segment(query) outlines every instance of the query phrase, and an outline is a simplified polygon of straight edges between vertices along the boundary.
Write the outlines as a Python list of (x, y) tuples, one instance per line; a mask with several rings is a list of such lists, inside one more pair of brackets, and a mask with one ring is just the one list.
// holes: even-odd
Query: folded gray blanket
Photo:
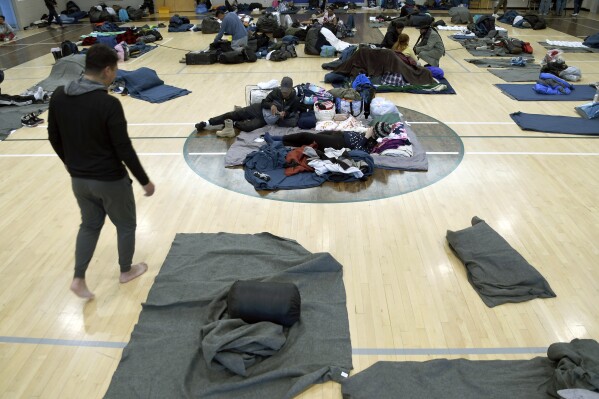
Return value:
[(472, 227), (459, 231), (447, 231), (446, 237), (450, 246), (467, 268), (468, 280), (487, 306), (492, 307), (510, 302), (521, 302), (537, 298), (548, 298), (556, 296), (547, 282), (539, 272), (531, 265), (496, 232), (480, 218), (474, 217), (472, 221)]

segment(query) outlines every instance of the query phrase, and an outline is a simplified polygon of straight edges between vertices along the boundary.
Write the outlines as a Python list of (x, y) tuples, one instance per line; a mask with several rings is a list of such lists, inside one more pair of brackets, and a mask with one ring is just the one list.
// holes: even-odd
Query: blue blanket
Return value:
[(189, 94), (191, 91), (167, 85), (159, 78), (154, 70), (144, 67), (131, 71), (118, 70), (117, 75), (117, 79), (121, 79), (125, 82), (125, 86), (132, 97), (154, 103), (161, 103), (177, 97)]
[(495, 84), (503, 93), (512, 98), (519, 101), (591, 101), (596, 91), (594, 87), (583, 85), (573, 85), (574, 88), (570, 94), (564, 95), (553, 95), (539, 94), (533, 90), (533, 85), (527, 84)]
[(599, 119), (593, 119), (589, 120), (581, 117), (572, 117), (537, 114), (530, 114), (519, 112), (510, 114), (511, 117), (522, 130), (536, 131), (548, 133), (574, 134), (587, 135), (599, 135)]

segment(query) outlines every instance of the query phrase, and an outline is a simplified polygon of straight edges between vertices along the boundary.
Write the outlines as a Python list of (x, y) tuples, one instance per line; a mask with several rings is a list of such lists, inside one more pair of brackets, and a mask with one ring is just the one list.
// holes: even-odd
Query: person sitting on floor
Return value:
[(409, 58), (409, 59), (414, 62), (410, 62), (411, 65), (417, 65), (416, 57), (412, 50), (409, 46), (409, 37), (407, 34), (401, 33), (398, 37), (397, 41), (393, 45), (391, 49), (397, 53), (400, 53)]
[(240, 50), (248, 45), (248, 34), (246, 28), (243, 23), (235, 12), (229, 12), (225, 14), (223, 10), (218, 10), (215, 15), (217, 19), (221, 20), (221, 26), (219, 31), (214, 40), (215, 43), (221, 40), (224, 34), (232, 35), (231, 47), (235, 50)]
[(426, 66), (433, 66), (438, 67), (440, 58), (445, 54), (445, 48), (441, 37), (435, 28), (433, 28), (430, 24), (426, 23), (419, 26), (420, 31), (420, 35), (413, 49), (415, 54), (427, 64)]
[(334, 12), (334, 8), (332, 6), (328, 6), (325, 10), (324, 13), (314, 16), (314, 19), (317, 19), (318, 23), (322, 25), (330, 24), (334, 26), (336, 26), (338, 22), (338, 18), (336, 16)]
[(327, 131), (316, 133), (306, 132), (294, 133), (282, 136), (271, 136), (268, 132), (264, 136), (264, 140), (268, 143), (275, 141), (282, 141), (283, 145), (293, 147), (299, 147), (316, 143), (319, 149), (331, 148), (338, 150), (345, 148), (352, 150), (361, 150), (369, 153), (373, 150), (377, 143), (377, 139), (387, 137), (393, 130), (394, 126), (383, 122), (377, 122), (374, 126), (367, 129), (363, 132), (353, 131)]
[(248, 132), (267, 125), (276, 125), (282, 127), (296, 127), (299, 116), (299, 113), (306, 109), (305, 105), (301, 103), (293, 88), (293, 80), (289, 77), (284, 77), (279, 88), (273, 89), (261, 103), (256, 103), (246, 107), (211, 118), (207, 121), (200, 122), (195, 125), (197, 132), (204, 130), (216, 130), (220, 128), (220, 125), (225, 125), (225, 129), (215, 134), (220, 137), (234, 137), (235, 133), (234, 128)]
[(14, 29), (6, 22), (5, 21), (5, 17), (2, 15), (0, 15), (0, 41), (8, 41), (12, 40), (16, 37), (14, 33)]
[(398, 38), (402, 33), (405, 26), (403, 22), (394, 20), (391, 23), (385, 35), (383, 40), (380, 45), (380, 47), (392, 49), (393, 45), (397, 42)]

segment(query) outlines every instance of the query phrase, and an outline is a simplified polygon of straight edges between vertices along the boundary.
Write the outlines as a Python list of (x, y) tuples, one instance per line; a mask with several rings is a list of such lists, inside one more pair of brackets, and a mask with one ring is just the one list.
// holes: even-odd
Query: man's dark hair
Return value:
[(391, 23), (395, 29), (403, 29), (405, 28), (405, 24), (403, 22), (399, 21), (392, 21), (392, 23)]
[(226, 13), (222, 10), (217, 10), (215, 16), (218, 17), (221, 15), (223, 15)]
[(0, 18), (5, 19), (5, 16), (4, 15), (0, 15)]
[(107, 46), (103, 44), (93, 44), (89, 49), (86, 54), (85, 67), (85, 71), (94, 74), (99, 74), (102, 70), (108, 66), (113, 66), (117, 65), (118, 61), (118, 57), (116, 51)]

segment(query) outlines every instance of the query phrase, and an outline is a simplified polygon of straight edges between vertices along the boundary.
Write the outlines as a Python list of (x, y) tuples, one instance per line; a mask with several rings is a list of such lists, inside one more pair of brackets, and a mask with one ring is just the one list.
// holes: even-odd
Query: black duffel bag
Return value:
[(219, 55), (218, 60), (219, 63), (224, 64), (236, 64), (243, 63), (247, 60), (242, 52), (243, 51), (230, 51), (226, 52), (223, 52)]
[(229, 52), (233, 51), (232, 47), (231, 46), (231, 42), (226, 40), (219, 40), (221, 41), (210, 43), (209, 49), (212, 50), (222, 52)]

